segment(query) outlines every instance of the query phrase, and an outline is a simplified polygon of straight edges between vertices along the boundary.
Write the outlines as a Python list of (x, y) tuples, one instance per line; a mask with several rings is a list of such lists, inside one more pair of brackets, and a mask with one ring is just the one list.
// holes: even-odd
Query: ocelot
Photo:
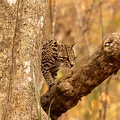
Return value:
[(61, 43), (60, 44), (57, 40), (53, 39), (48, 41), (44, 44), (43, 43), (42, 54), (41, 67), (42, 73), (50, 89), (56, 82), (55, 83), (55, 78), (57, 75), (57, 73), (60, 68), (60, 66), (64, 64), (65, 66), (70, 67), (70, 68), (74, 66), (74, 62), (76, 58), (75, 50), (74, 45), (72, 46), (65, 45)]

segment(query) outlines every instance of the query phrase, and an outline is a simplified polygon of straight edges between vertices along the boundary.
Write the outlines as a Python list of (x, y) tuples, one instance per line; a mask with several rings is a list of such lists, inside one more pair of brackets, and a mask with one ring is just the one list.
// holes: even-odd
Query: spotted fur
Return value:
[(59, 70), (61, 65), (63, 64), (67, 66), (68, 67), (73, 67), (74, 65), (74, 61), (76, 57), (75, 53), (74, 46), (70, 46), (66, 45), (63, 44), (58, 42), (57, 40), (53, 39), (54, 40), (50, 40), (43, 45), (42, 53), (42, 57), (41, 66), (42, 73), (49, 87), (49, 88), (53, 86), (55, 83), (55, 78), (57, 75), (58, 70)]

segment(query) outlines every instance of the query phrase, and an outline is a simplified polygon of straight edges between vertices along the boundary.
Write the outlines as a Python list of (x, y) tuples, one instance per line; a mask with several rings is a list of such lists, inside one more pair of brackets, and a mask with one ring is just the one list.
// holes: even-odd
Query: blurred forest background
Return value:
[[(59, 41), (65, 44), (70, 45), (77, 44), (77, 54), (76, 67), (84, 60), (90, 55), (94, 53), (99, 47), (102, 44), (103, 38), (111, 33), (116, 31), (120, 32), (120, 1), (118, 0), (63, 0), (48, 0), (48, 12), (46, 18), (45, 27), (45, 31), (44, 41), (46, 41), (51, 38), (55, 38)], [(78, 103), (78, 105), (62, 115), (59, 119), (60, 120), (120, 120), (120, 73), (116, 74), (118, 75), (112, 76), (103, 82), (102, 84), (92, 91), (92, 93), (81, 99), (83, 100)], [(58, 79), (65, 74), (62, 73), (68, 73), (69, 69), (65, 68), (61, 69), (58, 75)], [(41, 94), (44, 94), (48, 88), (47, 88), (45, 81), (42, 89)]]

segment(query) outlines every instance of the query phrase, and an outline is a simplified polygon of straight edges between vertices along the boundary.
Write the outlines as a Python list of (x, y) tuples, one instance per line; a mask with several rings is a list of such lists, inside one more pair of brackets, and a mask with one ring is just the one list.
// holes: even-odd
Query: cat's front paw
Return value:
[(50, 84), (49, 85), (49, 90), (53, 85), (57, 84), (54, 82)]

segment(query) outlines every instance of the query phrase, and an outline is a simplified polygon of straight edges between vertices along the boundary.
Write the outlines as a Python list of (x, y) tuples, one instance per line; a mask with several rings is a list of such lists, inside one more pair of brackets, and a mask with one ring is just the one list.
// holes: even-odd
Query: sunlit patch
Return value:
[(32, 79), (29, 75), (28, 80), (28, 81), (32, 81)]
[(28, 66), (25, 71), (27, 74), (30, 72), (30, 66)]
[(26, 68), (25, 71), (27, 74), (30, 72), (30, 61), (25, 61), (24, 66)]
[(30, 61), (25, 61), (24, 66), (25, 64), (25, 67), (29, 65), (30, 65)]
[(10, 5), (11, 7), (11, 5), (16, 3), (16, 0), (7, 0), (7, 1)]
[(44, 26), (44, 17), (42, 15), (40, 18), (40, 25), (42, 29)]
[(106, 43), (105, 44), (106, 47), (110, 46), (110, 43), (108, 42)]

